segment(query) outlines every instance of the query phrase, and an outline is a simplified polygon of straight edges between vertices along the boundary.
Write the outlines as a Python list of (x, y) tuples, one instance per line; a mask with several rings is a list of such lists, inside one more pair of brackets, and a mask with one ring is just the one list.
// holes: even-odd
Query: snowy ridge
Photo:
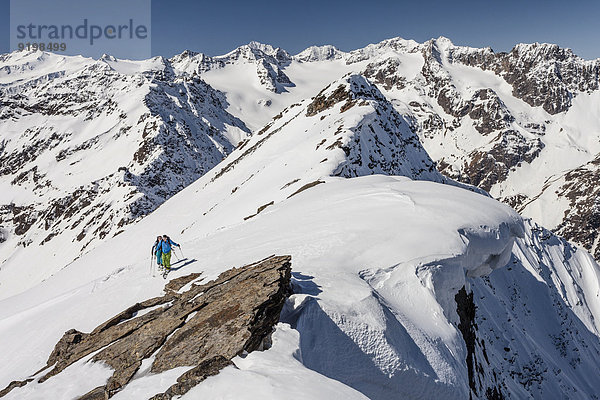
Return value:
[[(461, 365), (466, 353), (458, 331), (446, 320), (445, 313), (455, 313), (452, 309), (444, 310), (438, 299), (449, 298), (447, 285), (430, 285), (424, 277), (431, 268), (442, 271), (456, 287), (465, 284), (464, 269), (457, 264), (447, 264), (444, 260), (470, 252), (480, 255), (468, 267), (476, 270), (489, 263), (490, 255), (501, 253), (522, 230), (520, 218), (508, 208), (486, 197), (447, 185), (382, 176), (335, 180), (307, 190), (230, 229), (224, 228), (209, 235), (211, 215), (200, 216), (196, 223), (190, 226), (190, 214), (175, 216), (171, 210), (190, 209), (182, 205), (199, 200), (193, 189), (210, 180), (205, 176), (110, 244), (116, 252), (125, 247), (130, 240), (157, 220), (170, 220), (170, 230), (186, 229), (186, 236), (199, 238), (183, 245), (193, 259), (216, 260), (202, 265), (205, 274), (211, 276), (234, 261), (273, 250), (291, 252), (296, 270), (296, 293), (283, 317), (298, 333), (302, 365), (282, 355), (280, 362), (295, 371), (309, 368), (347, 384), (373, 398), (384, 398), (392, 393), (404, 393), (417, 385), (406, 385), (416, 376), (422, 384), (417, 387), (424, 393), (443, 393), (453, 398), (460, 398), (468, 392), (465, 366)], [(68, 293), (56, 305), (67, 309), (44, 343), (62, 334), (61, 327), (74, 322), (68, 317), (80, 307), (87, 307), (125, 284), (134, 290), (120, 291), (118, 296), (98, 310), (100, 316), (119, 308), (121, 304), (161, 289), (146, 276), (147, 266), (142, 248), (126, 254), (121, 261), (125, 265), (133, 265), (99, 286), (103, 274), (111, 275), (111, 269), (96, 257), (103, 252), (98, 248), (29, 293), (10, 299), (12, 321), (25, 306), (23, 298), (51, 298), (65, 289)], [(385, 352), (391, 355), (377, 361), (373, 370), (362, 371), (374, 386), (365, 386), (361, 380), (337, 375), (336, 371), (347, 366), (359, 367), (366, 364), (344, 363), (333, 357), (322, 357), (330, 352), (369, 359)], [(368, 283), (377, 286), (369, 277), (393, 272), (394, 282), (401, 278), (405, 289), (387, 294), (383, 288), (376, 294)], [(347, 342), (329, 341), (337, 335), (322, 325), (332, 320), (362, 351), (342, 352), (338, 346)], [(401, 295), (439, 310), (426, 319), (413, 312), (419, 308), (418, 304), (394, 301), (395, 295)], [(230, 385), (223, 386), (216, 381), (189, 391), (189, 399), (203, 392), (230, 390)], [(275, 349), (283, 339), (293, 345), (293, 334), (282, 326), (275, 337)], [(248, 366), (264, 371), (268, 380), (277, 379), (259, 359)], [(36, 340), (26, 351), (35, 353), (49, 345)], [(93, 277), (77, 267), (82, 263), (93, 266)], [(411, 343), (418, 352), (407, 358), (405, 343)], [(71, 291), (52, 282), (59, 282), (68, 276), (68, 287), (80, 289)], [(32, 393), (44, 393), (44, 384), (31, 386)], [(392, 325), (399, 336), (386, 336), (388, 323)], [(35, 324), (37, 311), (29, 310), (29, 321)], [(393, 229), (400, 224), (415, 227), (410, 230)], [(93, 324), (97, 319), (89, 313), (86, 325)], [(243, 368), (234, 373), (252, 379)], [(26, 395), (27, 391), (15, 389), (13, 396)], [(390, 315), (380, 304), (392, 304)], [(213, 210), (223, 216), (232, 209)], [(283, 354), (294, 354), (291, 348), (283, 348)], [(466, 237), (459, 234), (460, 227), (469, 232)], [(229, 251), (230, 243), (236, 243), (236, 252)], [(282, 234), (289, 226), (294, 228), (291, 234)], [(240, 201), (251, 198), (250, 191)], [(321, 364), (327, 360), (336, 364)], [(322, 380), (325, 387), (332, 385)], [(443, 214), (445, 223), (439, 223)]]
[(329, 60), (344, 59), (348, 54), (339, 50), (335, 47), (330, 45), (326, 45), (324, 46), (312, 46), (304, 50), (293, 57), (293, 59), (302, 62), (306, 62), (325, 61)]
[[(558, 211), (552, 214), (529, 211), (545, 207), (541, 201), (535, 206), (523, 207), (538, 201), (548, 179), (589, 163), (600, 153), (600, 128), (598, 111), (600, 65), (598, 60), (583, 61), (568, 49), (546, 44), (519, 44), (510, 53), (496, 53), (490, 48), (480, 49), (455, 45), (447, 38), (441, 37), (422, 43), (396, 38), (390, 39), (346, 53), (329, 46), (311, 47), (279, 66), (294, 86), (279, 94), (271, 92), (258, 80), (251, 85), (253, 71), (240, 66), (224, 66), (220, 73), (210, 71), (203, 76), (214, 87), (223, 91), (239, 107), (229, 110), (256, 130), (284, 108), (318, 92), (317, 82), (322, 85), (348, 72), (360, 73), (379, 86), (386, 97), (411, 125), (440, 169), (446, 176), (481, 188), (510, 205), (521, 210), (541, 224), (553, 229), (598, 255), (595, 240), (598, 236), (598, 228), (591, 228), (594, 233), (589, 237), (574, 229), (562, 229), (570, 223), (565, 215), (570, 200), (562, 196)], [(597, 226), (598, 218), (578, 208), (572, 217), (591, 221), (586, 226)], [(593, 202), (593, 196), (587, 192), (585, 203)], [(243, 72), (245, 79), (235, 79)]]
[(255, 66), (256, 70), (255, 72), (259, 79), (261, 84), (269, 91), (276, 93), (280, 93), (286, 91), (286, 87), (295, 85), (289, 79), (283, 71), (283, 68), (291, 62), (292, 57), (284, 50), (253, 41), (246, 45), (237, 48), (231, 52), (222, 56), (210, 57), (200, 53), (194, 53), (187, 51), (173, 57), (170, 61), (174, 67), (181, 72), (192, 75), (204, 73), (214, 69), (222, 69), (228, 65), (245, 64), (250, 64)]
[[(407, 124), (375, 86), (359, 75), (350, 75), (329, 85), (314, 98), (291, 106), (243, 143), (220, 165), (216, 167), (204, 177), (209, 180), (198, 193), (204, 198), (204, 191), (209, 195), (203, 203), (202, 213), (209, 215), (219, 215), (218, 210), (231, 208), (226, 217), (215, 220), (216, 228), (234, 221), (252, 217), (270, 206), (311, 187), (328, 181), (331, 176), (352, 177), (380, 173), (443, 182), (449, 181), (436, 171), (434, 165)], [(258, 193), (253, 191), (256, 186), (273, 189)], [(245, 201), (239, 201), (240, 196), (247, 196)], [(254, 194), (248, 197), (247, 188)]]

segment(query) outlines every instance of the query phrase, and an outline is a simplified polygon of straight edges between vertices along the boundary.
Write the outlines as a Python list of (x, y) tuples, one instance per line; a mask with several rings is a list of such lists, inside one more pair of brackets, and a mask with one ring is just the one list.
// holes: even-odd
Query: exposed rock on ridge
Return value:
[[(166, 294), (135, 304), (97, 327), (89, 334), (72, 329), (66, 332), (56, 345), (47, 362), (47, 366), (39, 372), (38, 382), (42, 382), (62, 372), (66, 367), (91, 354), (93, 362), (103, 362), (115, 371), (106, 384), (97, 388), (79, 398), (88, 400), (110, 398), (127, 385), (141, 365), (143, 360), (154, 355), (151, 371), (157, 373), (183, 366), (195, 366), (180, 377), (166, 392), (155, 395), (153, 399), (168, 399), (183, 394), (208, 376), (217, 374), (219, 370), (231, 363), (231, 359), (245, 351), (250, 352), (261, 348), (279, 319), (279, 315), (290, 290), (291, 266), (291, 256), (272, 256), (257, 263), (223, 272), (217, 279), (204, 284), (197, 283), (200, 274), (195, 273), (171, 281), (165, 287)], [(13, 389), (28, 384), (29, 380), (13, 382), (0, 393), (0, 398)], [(180, 291), (189, 284), (189, 290)]]

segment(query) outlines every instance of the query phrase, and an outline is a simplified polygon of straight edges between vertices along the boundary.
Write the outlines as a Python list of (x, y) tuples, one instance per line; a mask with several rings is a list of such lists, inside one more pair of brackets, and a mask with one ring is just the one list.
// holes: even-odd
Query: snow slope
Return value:
[[(421, 374), (423, 391), (464, 394), (469, 391), (463, 376), (466, 372), (460, 361), (464, 358), (464, 345), (458, 333), (447, 320), (446, 313), (456, 320), (454, 308), (445, 301), (446, 291), (465, 285), (465, 270), (478, 274), (500, 267), (509, 255), (514, 238), (522, 229), (519, 216), (490, 199), (452, 186), (376, 176), (347, 180), (341, 178), (305, 191), (246, 222), (208, 235), (201, 217), (196, 228), (191, 228), (183, 245), (188, 257), (199, 260), (175, 274), (203, 270), (208, 279), (229, 266), (273, 252), (292, 254), (299, 294), (291, 300), (288, 320), (300, 331), (301, 360), (313, 370), (318, 352), (307, 352), (301, 340), (309, 340), (317, 332), (325, 340), (330, 333), (322, 329), (302, 328), (306, 323), (323, 323), (329, 319), (339, 320), (339, 328), (359, 342), (371, 336), (374, 342), (364, 344), (365, 358), (376, 357), (369, 349), (390, 353), (375, 365), (381, 372), (370, 371), (373, 378), (394, 372), (400, 376), (390, 390), (395, 393), (409, 380)], [(101, 257), (101, 246), (30, 291), (2, 302), (2, 337), (20, 333), (10, 346), (3, 339), (2, 352), (12, 360), (18, 350), (20, 355), (10, 371), (3, 371), (3, 383), (31, 372), (44, 361), (54, 342), (69, 325), (86, 330), (123, 306), (159, 292), (162, 282), (150, 278), (144, 248), (126, 253), (116, 265), (107, 265)], [(387, 273), (389, 268), (401, 275), (407, 288), (403, 295), (413, 299), (413, 303), (397, 304), (395, 311), (406, 318), (404, 336), (399, 326), (386, 344), (384, 311), (368, 282), (375, 272)], [(197, 199), (192, 186), (133, 228), (107, 243), (115, 252), (131, 247), (131, 242), (152, 227), (153, 218), (159, 221), (169, 218), (171, 227), (187, 225)], [(405, 358), (403, 345), (414, 341), (414, 351), (422, 346), (419, 362)], [(285, 364), (294, 369), (306, 368), (293, 358), (294, 350), (283, 348)], [(171, 214), (171, 206), (180, 209), (184, 204), (189, 214), (178, 218)], [(431, 308), (431, 317), (425, 319), (417, 313), (418, 305)], [(15, 389), (9, 397), (23, 398), (29, 389)], [(32, 395), (41, 395), (50, 380), (33, 390)], [(450, 277), (437, 282), (431, 275), (440, 275), (439, 268)], [(31, 308), (26, 298), (42, 304)], [(310, 316), (316, 311), (323, 313), (320, 318)], [(45, 335), (39, 335), (38, 327), (44, 326)], [(490, 254), (503, 255), (491, 261)], [(402, 375), (403, 366), (412, 368)], [(413, 229), (397, 229), (401, 224)], [(366, 391), (354, 381), (351, 385)]]
[[(478, 186), (532, 219), (598, 255), (600, 240), (595, 161), (600, 151), (598, 60), (584, 61), (569, 50), (546, 44), (517, 45), (509, 54), (459, 46), (444, 37), (420, 43), (396, 37), (346, 53), (331, 46), (311, 47), (295, 56), (269, 45), (252, 42), (217, 58), (187, 51), (168, 60), (158, 57), (143, 61), (118, 60), (107, 55), (98, 60), (36, 52), (0, 55), (0, 127), (3, 133), (0, 143), (0, 281), (0, 297), (9, 296), (44, 279), (103, 240), (121, 232), (124, 226), (141, 218), (213, 167), (253, 131), (257, 132), (283, 111), (315, 96), (323, 87), (349, 73), (362, 74), (378, 87), (422, 143), (443, 174), (461, 182)], [(22, 266), (31, 254), (43, 254), (45, 268)]]
[[(222, 160), (249, 132), (243, 123), (225, 111), (226, 101), (223, 96), (198, 78), (176, 78), (168, 63), (159, 58), (136, 62), (105, 57), (97, 60), (38, 52), (15, 52), (0, 57), (0, 187), (0, 298), (9, 296), (38, 283), (104, 239), (118, 234), (128, 224), (150, 213), (165, 200), (192, 182)], [(43, 260), (43, 266), (32, 263), (32, 259)]]

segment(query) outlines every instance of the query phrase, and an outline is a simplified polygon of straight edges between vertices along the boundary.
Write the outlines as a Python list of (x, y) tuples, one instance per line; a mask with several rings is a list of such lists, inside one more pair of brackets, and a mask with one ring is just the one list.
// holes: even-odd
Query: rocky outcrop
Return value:
[[(37, 382), (42, 382), (58, 374), (74, 362), (91, 355), (92, 362), (101, 362), (115, 370), (105, 385), (97, 388), (82, 396), (86, 400), (109, 398), (126, 386), (140, 367), (144, 359), (154, 356), (150, 371), (157, 373), (184, 366), (195, 366), (186, 372), (165, 392), (152, 397), (162, 400), (183, 394), (205, 378), (218, 373), (220, 369), (230, 364), (233, 357), (265, 347), (287, 297), (290, 293), (291, 256), (272, 256), (259, 262), (224, 272), (215, 280), (201, 284), (200, 274), (195, 273), (170, 281), (165, 287), (165, 294), (133, 305), (97, 327), (89, 334), (72, 329), (66, 332), (56, 345), (47, 362), (47, 366), (35, 375), (41, 375)], [(27, 384), (29, 380), (11, 383), (1, 394)]]
[(476, 92), (471, 100), (468, 114), (474, 122), (474, 126), (477, 131), (483, 135), (486, 135), (492, 132), (510, 128), (510, 123), (516, 119), (510, 113), (505, 105), (495, 92), (491, 89), (481, 89)]
[(510, 170), (520, 166), (523, 162), (530, 163), (537, 157), (544, 146), (540, 139), (526, 139), (522, 134), (515, 130), (508, 130), (501, 133), (494, 139), (492, 148), (485, 150), (475, 150), (469, 155), (471, 161), (464, 166), (463, 172), (462, 181), (479, 187), (487, 191), (491, 189), (494, 184), (505, 181), (507, 178)]
[(314, 116), (321, 112), (331, 108), (338, 103), (345, 100), (346, 102), (344, 106), (351, 106), (353, 98), (351, 92), (344, 85), (340, 84), (334, 91), (327, 95), (326, 92), (329, 88), (329, 86), (321, 91), (307, 107), (306, 116)]
[(555, 195), (560, 199), (567, 199), (569, 203), (569, 208), (565, 210), (563, 220), (554, 231), (558, 234), (582, 246), (594, 256), (596, 260), (600, 260), (600, 188), (598, 184), (600, 180), (600, 155), (597, 155), (594, 160), (578, 168), (567, 172), (564, 176), (564, 183), (558, 188), (552, 185), (545, 189), (555, 190)]
[(503, 77), (513, 88), (513, 95), (533, 106), (542, 106), (549, 114), (556, 114), (565, 111), (571, 106), (573, 97), (582, 92), (590, 92), (599, 89), (600, 61), (585, 61), (578, 57), (569, 49), (564, 49), (554, 44), (520, 44), (516, 46), (509, 52), (494, 53), (491, 49), (461, 49), (452, 53), (453, 60), (459, 62), (486, 70), (490, 70)]
[(460, 320), (458, 327), (466, 346), (467, 352), (466, 362), (467, 366), (469, 382), (469, 387), (471, 392), (469, 398), (485, 398), (489, 400), (501, 400), (505, 399), (501, 385), (498, 381), (496, 375), (490, 367), (490, 363), (488, 358), (484, 340), (478, 338), (478, 327), (476, 321), (476, 316), (477, 308), (473, 300), (473, 293), (468, 293), (464, 285), (455, 296), (456, 308)]
[(378, 85), (388, 90), (395, 88), (400, 89), (404, 89), (406, 86), (406, 78), (398, 72), (399, 61), (392, 58), (368, 64), (363, 74), (368, 78)]

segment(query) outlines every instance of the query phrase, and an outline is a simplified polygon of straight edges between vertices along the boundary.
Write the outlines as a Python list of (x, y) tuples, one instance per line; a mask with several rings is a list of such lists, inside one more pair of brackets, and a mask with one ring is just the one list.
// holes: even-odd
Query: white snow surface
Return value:
[[(117, 233), (124, 224), (159, 205), (169, 193), (175, 193), (221, 161), (248, 133), (245, 125), (223, 110), (225, 99), (202, 81), (177, 80), (174, 75), (168, 81), (169, 69), (162, 58), (140, 61), (117, 60), (108, 56), (97, 60), (38, 52), (16, 52), (0, 56), (0, 128), (0, 226), (7, 229), (0, 245), (0, 298), (10, 296), (39, 283), (103, 239)], [(44, 258), (44, 269), (28, 261), (33, 258)], [(164, 184), (158, 187), (150, 175), (159, 173)], [(29, 228), (17, 229), (19, 217)], [(14, 207), (24, 207), (16, 219)]]
[[(347, 356), (356, 357), (359, 353), (374, 364), (361, 378), (367, 388), (357, 381), (350, 385), (378, 398), (395, 393), (403, 393), (408, 382), (420, 380), (419, 390), (425, 393), (441, 393), (458, 398), (469, 391), (465, 386), (464, 345), (454, 325), (457, 319), (454, 305), (447, 302), (451, 292), (465, 285), (466, 273), (480, 274), (502, 266), (516, 236), (522, 235), (522, 221), (513, 211), (489, 198), (451, 186), (399, 177), (374, 176), (349, 179), (339, 178), (305, 191), (266, 210), (254, 218), (211, 233), (201, 219), (188, 230), (183, 245), (187, 258), (197, 260), (173, 276), (202, 271), (209, 279), (231, 266), (243, 264), (270, 254), (291, 254), (293, 259), (294, 283), (299, 293), (290, 300), (288, 322), (298, 327), (301, 343), (314, 335), (334, 345), (337, 336), (346, 336), (357, 348)], [(131, 243), (160, 221), (169, 220), (167, 230), (174, 232), (188, 226), (200, 196), (196, 195), (193, 186), (202, 184), (203, 178), (131, 229), (81, 258), (35, 288), (2, 302), (0, 329), (2, 335), (1, 352), (14, 362), (2, 371), (2, 383), (24, 376), (42, 366), (53, 345), (70, 326), (87, 331), (128, 304), (160, 293), (163, 281), (150, 277), (145, 248), (131, 249)], [(296, 351), (303, 362), (319, 372), (328, 361), (302, 344)], [(107, 264), (102, 256), (107, 251), (123, 255), (116, 264)], [(303, 364), (281, 354), (290, 364), (287, 368), (304, 369)], [(393, 382), (372, 392), (391, 375)], [(394, 320), (395, 331), (388, 335), (390, 319)], [(51, 378), (35, 392), (40, 395)], [(290, 342), (281, 351), (291, 353)], [(14, 389), (14, 397), (26, 389)], [(306, 329), (307, 324), (324, 325)]]
[[(356, 397), (383, 398), (400, 393), (442, 394), (449, 398), (461, 398), (469, 392), (466, 382), (465, 346), (456, 327), (458, 320), (452, 294), (466, 284), (467, 275), (481, 276), (507, 263), (515, 238), (523, 235), (522, 221), (514, 211), (492, 199), (454, 186), (400, 177), (377, 175), (347, 179), (330, 175), (343, 172), (348, 177), (376, 172), (363, 166), (362, 157), (386, 149), (366, 145), (374, 133), (399, 143), (399, 164), (388, 171), (444, 182), (443, 177), (428, 168), (428, 156), (385, 100), (361, 77), (351, 76), (333, 84), (326, 95), (342, 84), (358, 102), (340, 115), (341, 102), (312, 117), (306, 116), (306, 103), (292, 108), (263, 133), (257, 134), (206, 175), (162, 205), (158, 210), (113, 239), (106, 241), (32, 289), (2, 301), (0, 327), (2, 337), (15, 337), (10, 344), (0, 339), (0, 352), (15, 362), (0, 375), (2, 383), (23, 377), (42, 367), (49, 352), (65, 330), (72, 328), (88, 331), (129, 304), (161, 293), (163, 281), (151, 278), (146, 246), (133, 245), (159, 226), (178, 240), (179, 235), (188, 260), (195, 260), (172, 276), (202, 271), (205, 279), (215, 278), (221, 271), (275, 254), (292, 254), (295, 293), (285, 308), (280, 324), (270, 356), (251, 355), (249, 360), (273, 357), (284, 366), (268, 369), (268, 360), (254, 364), (239, 360), (239, 374), (254, 376), (261, 371), (276, 398), (289, 383), (282, 367), (299, 378), (294, 390), (301, 392), (317, 372), (321, 374), (312, 396), (322, 398), (346, 384), (342, 392)], [(160, 379), (142, 376), (132, 382), (132, 389), (153, 387), (158, 393), (173, 374)], [(335, 354), (344, 355), (363, 371), (346, 371), (339, 359), (318, 356), (325, 342)], [(229, 385), (218, 384), (225, 378), (217, 377), (198, 390), (218, 390), (216, 398), (230, 396)], [(35, 388), (36, 395), (43, 395), (53, 378)], [(338, 146), (327, 146), (339, 140), (347, 145), (348, 153)], [(259, 207), (273, 201), (272, 205), (250, 219)], [(325, 182), (299, 192), (306, 183)], [(14, 389), (10, 396), (20, 396), (27, 389)], [(119, 254), (109, 263), (106, 256)]]

